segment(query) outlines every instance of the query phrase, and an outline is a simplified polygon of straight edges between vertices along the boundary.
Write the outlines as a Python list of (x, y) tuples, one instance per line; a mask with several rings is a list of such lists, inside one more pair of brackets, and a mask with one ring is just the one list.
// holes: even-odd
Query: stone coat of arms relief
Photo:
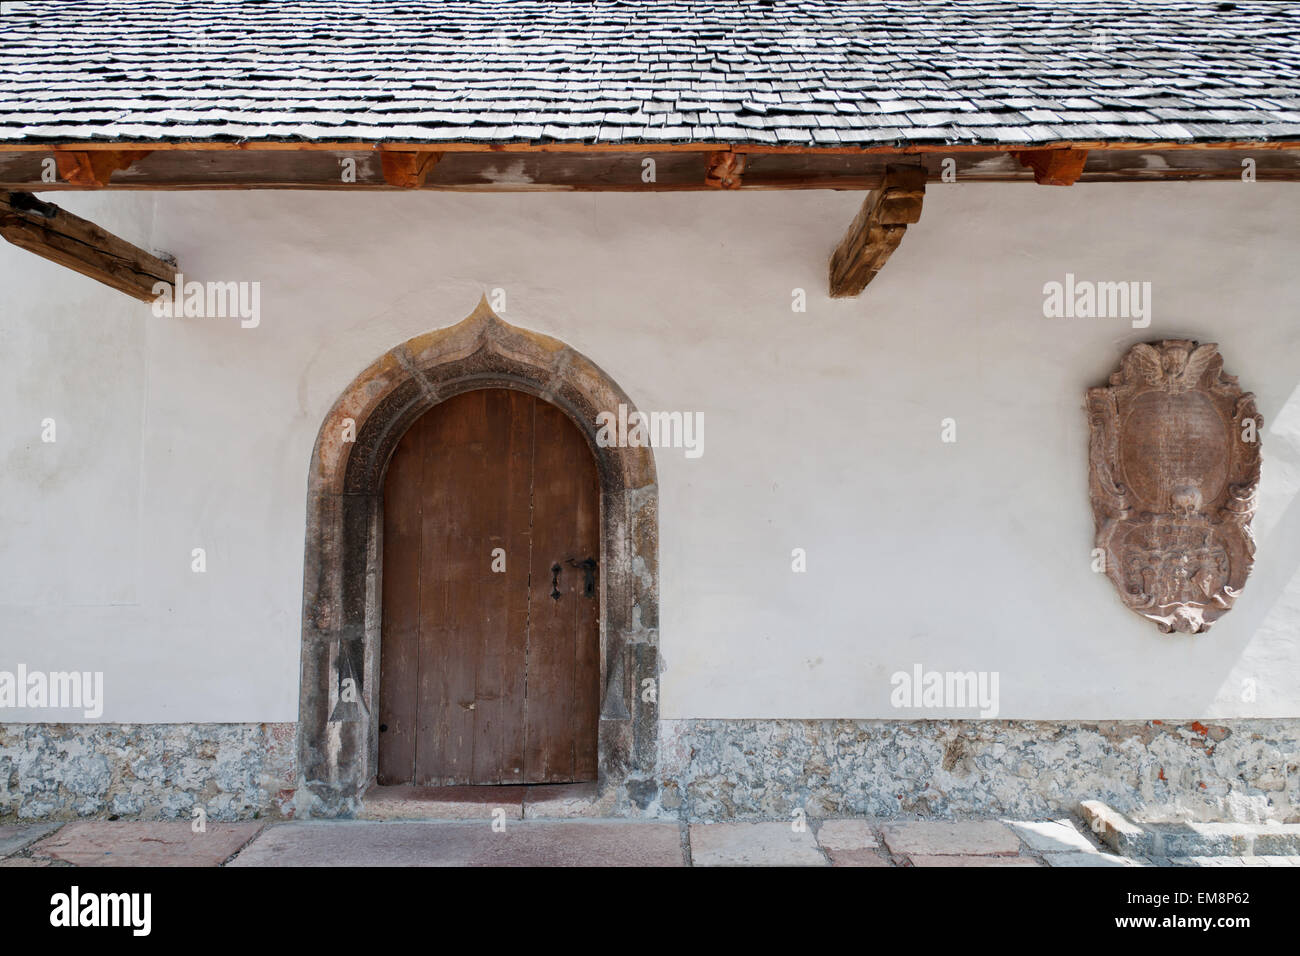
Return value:
[(1090, 490), (1096, 530), (1096, 547), (1102, 551), (1106, 571), (1127, 607), (1156, 623), (1162, 632), (1202, 633), (1233, 606), (1252, 567), (1255, 547), (1251, 527), (1260, 475), (1260, 437), (1263, 425), (1252, 395), (1239, 389), (1236, 377), (1223, 374), (1223, 360), (1216, 346), (1181, 339), (1133, 345), (1106, 386), (1088, 389), (1087, 403), (1090, 425)]

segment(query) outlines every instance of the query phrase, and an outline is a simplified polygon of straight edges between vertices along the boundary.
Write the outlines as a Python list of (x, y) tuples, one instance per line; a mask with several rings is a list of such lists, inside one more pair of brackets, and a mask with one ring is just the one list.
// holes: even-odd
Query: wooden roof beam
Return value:
[(143, 301), (153, 302), (157, 297), (153, 289), (156, 282), (175, 283), (177, 268), (93, 224), (50, 203), (45, 203), (29, 193), (0, 191), (0, 235), (9, 242)]
[[(935, 153), (907, 156), (867, 153), (717, 151), (709, 181), (708, 153), (652, 148), (641, 153), (445, 151), (434, 169), (417, 154), (442, 151), (368, 147), (354, 151), (286, 150), (157, 150), (101, 188), (110, 190), (205, 189), (330, 189), (512, 191), (559, 190), (640, 191), (794, 189), (841, 189), (864, 193), (880, 186), (887, 165), (921, 165), (933, 181), (1034, 183), (1034, 172), (1009, 151)], [(1248, 153), (1232, 150), (1156, 150), (1091, 150), (1077, 182), (1243, 180), (1246, 167), (1259, 182), (1300, 182), (1300, 150)], [(0, 147), (0, 190), (46, 195), (54, 191), (96, 189), (61, 180), (55, 172), (55, 150), (7, 151)], [(1061, 160), (1047, 155), (1040, 164), (1048, 175)], [(653, 176), (646, 176), (646, 160), (653, 160)], [(389, 179), (385, 179), (382, 158), (387, 156)]]
[(1088, 156), (1088, 149), (1045, 149), (1039, 150), (1018, 151), (1014, 154), (1022, 165), (1033, 169), (1035, 180), (1037, 184), (1065, 186), (1073, 185), (1080, 177)]
[[(215, 141), (209, 140), (100, 140), (80, 142), (33, 138), (0, 142), (0, 152), (21, 152), (55, 149), (89, 151), (119, 151), (126, 149), (155, 151), (184, 150), (244, 151), (365, 151), (372, 150), (462, 152), (588, 152), (641, 153), (652, 151), (717, 152), (875, 155), (949, 154), (963, 152), (1026, 152), (1025, 146), (999, 143), (926, 143), (906, 145), (860, 146), (820, 146), (804, 144), (777, 145), (745, 142), (701, 141), (686, 143), (640, 141), (617, 143), (511, 141), (490, 143), (461, 141), (289, 140), (264, 139)], [(1230, 139), (1197, 141), (1118, 139), (1114, 140), (1061, 140), (1034, 145), (1029, 151), (1080, 149), (1095, 151), (1166, 150), (1210, 150), (1287, 151), (1300, 149), (1300, 140)]]
[(830, 295), (835, 298), (856, 296), (871, 282), (900, 243), (908, 225), (919, 221), (925, 191), (926, 171), (920, 167), (888, 166), (881, 187), (869, 193), (858, 214), (833, 254), (830, 263)]

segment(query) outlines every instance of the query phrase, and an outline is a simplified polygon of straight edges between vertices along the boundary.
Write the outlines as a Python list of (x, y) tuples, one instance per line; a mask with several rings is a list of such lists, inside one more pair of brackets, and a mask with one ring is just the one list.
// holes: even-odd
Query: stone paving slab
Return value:
[(889, 867), (893, 865), (880, 851), (872, 849), (833, 849), (828, 851), (833, 867)]
[(1090, 852), (1045, 852), (1043, 855), (1049, 866), (1056, 867), (1135, 867), (1145, 865), (1135, 858), (1117, 856), (1112, 853)]
[(1009, 866), (1018, 867), (1031, 866), (1035, 867), (1044, 865), (1037, 860), (1030, 857), (1019, 856), (975, 855), (932, 855), (921, 854), (908, 856), (910, 864), (916, 867), (994, 867)]
[(21, 850), (30, 844), (58, 829), (63, 824), (57, 823), (9, 825), (0, 826), (0, 859)]
[(1097, 847), (1071, 820), (1061, 819), (1053, 821), (1022, 821), (1008, 820), (1004, 821), (1023, 842), (1034, 850), (1044, 853), (1053, 852), (1059, 853), (1070, 852), (1097, 852)]
[(879, 848), (879, 842), (873, 827), (867, 821), (853, 820), (829, 820), (822, 823), (817, 835), (817, 842), (826, 850), (857, 850)]
[(509, 822), (500, 833), (487, 821), (407, 822), (308, 822), (279, 824), (268, 828), (228, 865), (233, 867), (284, 866), (607, 866), (671, 867), (684, 865), (679, 826), (675, 823), (607, 821)]
[(689, 830), (692, 862), (694, 866), (826, 866), (829, 862), (820, 850), (810, 830), (794, 831), (788, 822), (730, 822), (707, 824), (691, 824)]
[(987, 856), (991, 855), (1014, 856), (1020, 852), (1020, 840), (1012, 830), (999, 821), (918, 821), (889, 824), (882, 827), (882, 834), (886, 845), (895, 856)]
[(230, 823), (208, 822), (204, 833), (193, 833), (190, 822), (120, 822), (88, 821), (68, 824), (57, 833), (35, 844), (30, 851), (33, 858), (63, 861), (78, 866), (173, 866), (206, 867), (219, 866), (262, 829), (265, 824), (258, 822)]
[(1270, 856), (1206, 856), (1172, 857), (1163, 862), (1170, 866), (1187, 867), (1300, 867), (1300, 856), (1290, 856), (1274, 855)]
[[(429, 866), (682, 866), (681, 828), (675, 823), (603, 819), (511, 820), (503, 833), (493, 830), (491, 820), (395, 821), (320, 821), (268, 824), (208, 824), (207, 833), (194, 834), (188, 822), (88, 822), (0, 826), (0, 867), (125, 865), (218, 866), (244, 846), (228, 866), (369, 866), (374, 865)], [(695, 824), (688, 829), (694, 863), (699, 866), (828, 865), (843, 867), (965, 867), (1042, 865), (1037, 855), (1051, 867), (1300, 867), (1298, 854), (1122, 856), (1096, 848), (1070, 821), (1006, 821), (1009, 833), (1018, 834), (1035, 855), (1005, 852), (1013, 846), (991, 821), (893, 823), (881, 827), (894, 858), (880, 844), (873, 823), (863, 820), (822, 821), (815, 839), (811, 830), (794, 831), (787, 822)], [(899, 852), (902, 846), (976, 847), (980, 852)], [(548, 800), (573, 801), (585, 812), (587, 792), (548, 793)]]

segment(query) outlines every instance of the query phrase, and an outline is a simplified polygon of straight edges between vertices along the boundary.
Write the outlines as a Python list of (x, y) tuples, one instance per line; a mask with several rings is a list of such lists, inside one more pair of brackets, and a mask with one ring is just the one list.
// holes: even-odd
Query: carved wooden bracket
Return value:
[(714, 188), (737, 189), (742, 185), (742, 177), (746, 164), (745, 154), (726, 151), (717, 151), (708, 154), (705, 181), (707, 185)]
[(1201, 633), (1233, 606), (1253, 565), (1254, 543), (1251, 527), (1259, 479), (1261, 421), (1252, 394), (1241, 391), (1234, 376), (1222, 374), (1223, 361), (1215, 346), (1180, 339), (1133, 345), (1106, 386), (1088, 389), (1087, 402), (1091, 432), (1090, 483), (1097, 546), (1103, 553), (1106, 571), (1127, 607), (1155, 622), (1162, 632)]
[(1073, 185), (1078, 179), (1085, 165), (1088, 154), (1088, 150), (1066, 148), (1056, 149), (1017, 151), (1014, 154), (1022, 165), (1033, 169), (1035, 180), (1037, 184), (1066, 186)]
[(881, 187), (869, 193), (857, 216), (833, 254), (830, 263), (830, 296), (835, 297), (855, 296), (872, 281), (901, 241), (908, 224), (919, 222), (925, 190), (926, 171), (919, 166), (891, 167), (886, 168)]
[(149, 150), (124, 151), (108, 150), (56, 150), (54, 154), (56, 167), (61, 178), (70, 184), (98, 188), (108, 185), (113, 172), (126, 168), (150, 154)]
[(442, 152), (382, 151), (380, 155), (383, 178), (389, 185), (404, 188), (418, 188), (422, 187), (428, 174), (443, 156)]

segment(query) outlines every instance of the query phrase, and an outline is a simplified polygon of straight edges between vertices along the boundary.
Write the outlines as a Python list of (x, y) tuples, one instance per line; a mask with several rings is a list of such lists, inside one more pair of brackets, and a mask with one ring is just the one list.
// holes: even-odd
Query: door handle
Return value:
[[(572, 567), (581, 569), (584, 573), (583, 596), (590, 598), (595, 596), (595, 581), (598, 562), (594, 557), (589, 557), (580, 562), (567, 558), (567, 563)], [(551, 567), (552, 577), (552, 591), (550, 595), (554, 600), (559, 600), (562, 595), (559, 588), (559, 577), (563, 567), (557, 562)]]
[(593, 556), (579, 562), (569, 558), (568, 563), (573, 567), (582, 569), (584, 573), (584, 596), (590, 598), (595, 596), (595, 579), (598, 562)]

